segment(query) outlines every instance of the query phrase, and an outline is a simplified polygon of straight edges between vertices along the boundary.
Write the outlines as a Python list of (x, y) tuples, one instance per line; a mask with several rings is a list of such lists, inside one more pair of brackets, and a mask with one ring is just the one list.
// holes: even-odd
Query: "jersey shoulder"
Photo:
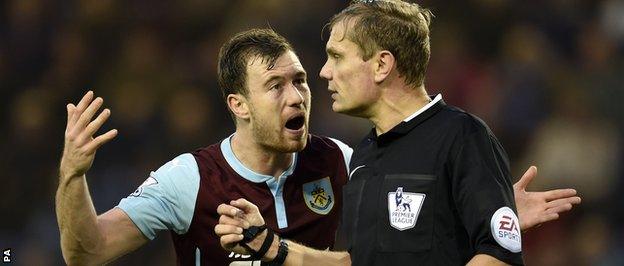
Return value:
[(460, 132), (464, 135), (470, 135), (476, 133), (484, 133), (488, 135), (494, 135), (489, 127), (481, 118), (462, 109), (454, 106), (445, 105), (441, 112), (443, 119), (447, 121), (449, 127), (456, 132)]

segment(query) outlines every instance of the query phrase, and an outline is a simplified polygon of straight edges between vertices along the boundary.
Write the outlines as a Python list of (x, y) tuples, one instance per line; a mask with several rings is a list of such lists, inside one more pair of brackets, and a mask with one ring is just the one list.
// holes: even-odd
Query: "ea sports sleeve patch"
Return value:
[(498, 244), (504, 248), (514, 253), (518, 253), (522, 250), (521, 235), (518, 218), (511, 208), (505, 206), (500, 208), (492, 215), (491, 222), (491, 232), (493, 237)]

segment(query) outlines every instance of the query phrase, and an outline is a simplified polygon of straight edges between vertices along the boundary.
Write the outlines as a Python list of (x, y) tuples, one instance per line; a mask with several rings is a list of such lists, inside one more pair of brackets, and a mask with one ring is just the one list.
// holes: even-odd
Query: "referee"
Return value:
[(521, 249), (521, 238), (507, 156), (500, 144), (482, 120), (457, 108), (446, 105), (440, 95), (429, 97), (423, 84), (430, 53), (429, 26), (432, 16), (429, 10), (398, 0), (386, 1), (356, 1), (331, 20), (331, 34), (326, 47), (328, 59), (319, 75), (328, 80), (334, 111), (369, 119), (375, 126), (354, 151), (350, 165), (350, 180), (345, 187), (341, 227), (338, 232), (336, 250), (348, 250), (353, 265), (464, 265), (523, 264)]
[(344, 189), (345, 198), (337, 250), (349, 250), (353, 265), (396, 265), (406, 262), (415, 265), (454, 265), (465, 264), (477, 254), (484, 254), (509, 264), (522, 264), (520, 231), (516, 215), (507, 157), (502, 147), (488, 128), (481, 120), (459, 109), (446, 105), (438, 94), (431, 102), (387, 132), (378, 135), (374, 129), (355, 150), (351, 162), (351, 179)]

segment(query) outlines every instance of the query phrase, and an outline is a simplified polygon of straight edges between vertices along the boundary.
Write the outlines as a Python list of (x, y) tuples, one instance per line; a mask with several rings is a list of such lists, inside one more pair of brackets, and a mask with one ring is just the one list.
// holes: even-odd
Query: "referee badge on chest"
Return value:
[(303, 184), (303, 194), (304, 200), (309, 209), (318, 214), (325, 215), (329, 213), (333, 207), (335, 201), (330, 179), (326, 177), (314, 181)]
[(389, 220), (392, 227), (401, 231), (409, 229), (414, 227), (417, 221), (420, 211), (425, 199), (426, 194), (407, 192), (403, 191), (403, 187), (398, 187), (396, 191), (388, 193), (388, 202)]

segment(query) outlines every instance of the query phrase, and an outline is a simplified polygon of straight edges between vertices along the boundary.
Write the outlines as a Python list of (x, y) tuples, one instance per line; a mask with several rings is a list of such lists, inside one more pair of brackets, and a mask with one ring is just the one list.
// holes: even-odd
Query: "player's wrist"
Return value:
[[(269, 251), (272, 249), (275, 244), (276, 235), (272, 230), (265, 225), (260, 226), (252, 226), (247, 229), (243, 229), (243, 239), (238, 243), (250, 254), (252, 259), (257, 260), (265, 260), (265, 258), (275, 257), (275, 255), (268, 255)], [(276, 244), (279, 245), (279, 242)]]
[(84, 172), (79, 170), (74, 167), (72, 167), (71, 163), (66, 162), (62, 160), (59, 166), (59, 177), (62, 179), (70, 179), (79, 177), (84, 176)]
[(69, 183), (69, 182), (78, 178), (81, 178), (85, 176), (83, 172), (82, 174), (76, 171), (68, 170), (69, 169), (60, 168), (59, 171), (59, 184), (61, 185), (65, 185)]
[(248, 246), (254, 250), (259, 250), (267, 237), (269, 230), (263, 229), (261, 229), (263, 230), (259, 233), (248, 242)]
[(269, 262), (274, 260), (278, 254), (280, 243), (280, 239), (281, 239), (276, 233), (274, 237), (270, 247), (261, 260), (265, 262)]

